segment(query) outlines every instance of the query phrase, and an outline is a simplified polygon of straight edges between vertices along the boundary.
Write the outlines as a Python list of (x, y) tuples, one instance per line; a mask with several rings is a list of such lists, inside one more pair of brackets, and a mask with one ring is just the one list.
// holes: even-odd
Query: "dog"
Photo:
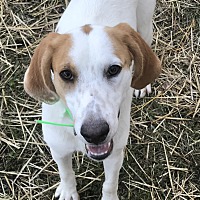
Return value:
[(133, 93), (138, 97), (142, 97), (147, 93), (151, 93), (151, 88), (150, 84), (158, 77), (161, 71), (161, 65), (159, 60), (150, 47), (152, 40), (152, 18), (156, 4), (155, 0), (72, 0), (63, 14), (56, 28), (56, 31), (47, 35), (40, 43), (35, 51), (30, 64), (25, 74), (24, 83), (24, 87), (27, 93), (34, 98), (43, 102), (42, 107), (42, 119), (48, 121), (58, 123), (71, 123), (70, 117), (64, 113), (67, 107), (73, 116), (73, 121), (74, 127), (53, 126), (46, 124), (42, 124), (44, 139), (50, 148), (52, 156), (58, 167), (61, 181), (56, 191), (55, 196), (62, 200), (78, 200), (79, 196), (77, 192), (75, 176), (72, 167), (72, 155), (74, 151), (80, 151), (86, 154), (91, 159), (103, 162), (105, 174), (105, 179), (102, 190), (102, 200), (118, 200), (117, 189), (118, 191), (118, 180), (119, 172), (123, 162), (123, 156), (129, 133), (130, 123), (130, 112)]

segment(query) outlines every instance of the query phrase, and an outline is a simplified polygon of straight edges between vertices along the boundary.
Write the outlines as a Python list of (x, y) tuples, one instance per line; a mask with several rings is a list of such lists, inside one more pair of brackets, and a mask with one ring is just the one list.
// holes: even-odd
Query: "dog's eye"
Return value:
[(112, 65), (108, 68), (107, 73), (107, 77), (109, 78), (113, 77), (117, 75), (121, 72), (122, 67), (118, 65)]
[(64, 70), (60, 72), (60, 74), (61, 78), (68, 81), (72, 81), (74, 78), (72, 73), (71, 70)]

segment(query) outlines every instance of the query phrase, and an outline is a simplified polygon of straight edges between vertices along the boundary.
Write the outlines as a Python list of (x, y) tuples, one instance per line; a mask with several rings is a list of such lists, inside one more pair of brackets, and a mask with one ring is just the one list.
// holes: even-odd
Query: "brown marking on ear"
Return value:
[(153, 52), (146, 42), (142, 39), (140, 35), (126, 23), (120, 23), (120, 24), (112, 28), (107, 28), (111, 30), (109, 30), (115, 38), (115, 43), (117, 42), (120, 50), (118, 54), (121, 54), (122, 51), (127, 51), (128, 48), (128, 50), (132, 56), (134, 61), (134, 74), (133, 74), (131, 86), (136, 89), (141, 89), (145, 87), (147, 85), (155, 80), (161, 72), (161, 64), (158, 58)]
[(132, 55), (131, 55), (127, 46), (122, 40), (121, 36), (121, 32), (120, 34), (119, 31), (112, 30), (114, 29), (110, 27), (106, 27), (105, 30), (108, 34), (111, 40), (114, 50), (114, 54), (120, 59), (122, 63), (122, 67), (128, 67), (126, 68), (130, 67), (130, 66), (132, 62)]
[(28, 94), (36, 99), (44, 102), (49, 104), (53, 104), (59, 100), (59, 96), (57, 94), (53, 83), (51, 77), (51, 68), (53, 68), (53, 56), (55, 55), (55, 51), (58, 54), (64, 52), (62, 51), (64, 50), (59, 48), (65, 46), (65, 53), (71, 46), (71, 44), (70, 35), (65, 34), (61, 35), (57, 33), (51, 33), (47, 35), (47, 37), (43, 39), (36, 49), (32, 58), (31, 61), (30, 65), (25, 74), (24, 81), (24, 86), (25, 90)]
[(91, 26), (88, 24), (86, 26), (85, 24), (82, 28), (82, 30), (85, 34), (89, 35), (92, 30), (93, 30)]

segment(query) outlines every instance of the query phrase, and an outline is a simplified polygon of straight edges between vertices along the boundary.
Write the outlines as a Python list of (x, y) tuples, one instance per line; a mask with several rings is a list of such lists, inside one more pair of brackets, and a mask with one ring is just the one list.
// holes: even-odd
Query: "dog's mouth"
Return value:
[(102, 144), (95, 145), (93, 144), (89, 144), (85, 145), (88, 157), (89, 157), (96, 160), (102, 160), (106, 158), (111, 154), (113, 147), (113, 140), (110, 141), (110, 142)]

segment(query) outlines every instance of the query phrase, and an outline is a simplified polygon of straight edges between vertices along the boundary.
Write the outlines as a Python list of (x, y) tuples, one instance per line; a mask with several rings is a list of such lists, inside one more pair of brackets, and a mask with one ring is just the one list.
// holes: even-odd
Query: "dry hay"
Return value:
[[(200, 34), (200, 5), (199, 0), (158, 0), (154, 21), (154, 37), (153, 48), (160, 58), (163, 66), (162, 74), (153, 85), (154, 92), (151, 96), (139, 100), (133, 99), (130, 137), (126, 151), (124, 164), (120, 174), (119, 193), (121, 199), (142, 199), (169, 200), (200, 199), (200, 83), (200, 57), (199, 52)], [(33, 121), (41, 117), (40, 103), (27, 96), (23, 89), (23, 75), (29, 63), (34, 49), (45, 34), (54, 30), (59, 18), (65, 7), (65, 1), (54, 1), (40, 0), (36, 1), (20, 0), (16, 1), (2, 0), (0, 4), (0, 67), (1, 71), (0, 90), (0, 191), (0, 199), (53, 199), (54, 191), (58, 184), (59, 178), (56, 164), (52, 160), (49, 150), (42, 139), (41, 127)], [(100, 163), (92, 162), (81, 154), (75, 153), (73, 163), (77, 178), (79, 192), (82, 199), (100, 199), (101, 187), (104, 178)]]

